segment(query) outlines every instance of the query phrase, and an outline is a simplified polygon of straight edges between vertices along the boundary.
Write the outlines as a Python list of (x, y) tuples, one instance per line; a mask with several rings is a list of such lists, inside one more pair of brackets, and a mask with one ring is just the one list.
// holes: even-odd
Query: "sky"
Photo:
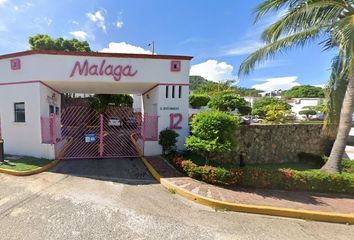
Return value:
[(190, 75), (200, 75), (209, 80), (221, 82), (227, 79), (237, 80), (237, 86), (255, 88), (266, 91), (275, 90), (285, 90), (297, 85), (309, 84), (319, 86), (325, 85), (328, 79), (331, 60), (335, 55), (335, 50), (324, 51), (320, 43), (323, 39), (318, 40), (303, 48), (298, 48), (278, 55), (272, 60), (259, 64), (251, 74), (238, 78), (237, 74), (240, 64), (251, 53), (263, 45), (260, 37), (263, 30), (282, 15), (284, 11), (270, 14), (257, 24), (253, 25), (254, 15), (254, 10), (261, 0), (124, 0), (59, 0), (0, 0), (0, 55), (29, 49), (28, 37), (37, 34), (47, 34), (53, 37), (75, 38), (88, 41), (92, 50), (106, 52), (151, 53), (151, 46), (147, 45), (154, 41), (156, 54), (186, 55), (194, 57), (191, 63)]

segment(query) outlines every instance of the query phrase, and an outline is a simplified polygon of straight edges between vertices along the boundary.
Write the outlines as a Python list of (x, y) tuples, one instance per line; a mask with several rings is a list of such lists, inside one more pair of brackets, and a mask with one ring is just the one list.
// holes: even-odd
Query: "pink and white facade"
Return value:
[[(17, 53), (0, 56), (0, 118), (1, 136), (5, 141), (5, 154), (23, 155), (53, 159), (55, 155), (55, 150), (53, 144), (43, 143), (43, 136), (41, 118), (49, 117), (52, 112), (60, 115), (61, 105), (61, 93), (68, 93), (134, 94), (134, 101), (141, 101), (141, 113), (158, 117), (157, 132), (170, 127), (179, 133), (178, 148), (183, 150), (185, 138), (189, 135), (188, 121), (189, 71), (191, 57), (185, 56), (150, 55), (139, 54), (85, 53), (49, 51), (26, 51)], [(144, 147), (144, 156), (161, 154), (161, 148), (157, 140), (140, 139)]]

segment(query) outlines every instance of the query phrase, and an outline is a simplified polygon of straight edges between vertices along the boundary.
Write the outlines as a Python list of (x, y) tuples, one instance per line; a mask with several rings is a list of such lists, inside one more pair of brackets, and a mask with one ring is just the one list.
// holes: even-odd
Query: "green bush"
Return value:
[(248, 106), (241, 106), (237, 108), (239, 112), (239, 114), (244, 115), (250, 115), (252, 112), (252, 108)]
[(240, 124), (239, 120), (236, 116), (222, 112), (218, 111), (208, 111), (197, 114), (193, 117), (191, 123), (191, 129), (192, 135), (186, 139), (186, 147), (190, 150), (200, 154), (207, 160), (209, 160), (209, 158), (212, 154), (223, 153), (231, 152), (237, 146), (237, 142), (235, 138), (235, 131)]
[(181, 170), (191, 177), (200, 180), (213, 184), (218, 184), (230, 186), (237, 186), (263, 188), (306, 191), (317, 192), (332, 192), (339, 193), (354, 194), (354, 165), (353, 161), (347, 160), (343, 160), (343, 174), (331, 174), (323, 172), (319, 170), (296, 170), (285, 168), (263, 168), (256, 166), (248, 166), (244, 168), (232, 167), (234, 168), (227, 168), (208, 166), (199, 166), (190, 160), (187, 160), (182, 157), (176, 157), (173, 163)]
[(291, 106), (282, 100), (272, 97), (264, 97), (266, 98), (262, 98), (254, 103), (252, 111), (253, 116), (254, 115), (256, 115), (262, 118), (265, 118), (268, 110), (267, 107), (270, 105), (277, 105), (282, 109), (286, 110), (290, 110), (291, 108)]
[(176, 148), (177, 139), (176, 138), (180, 135), (173, 130), (169, 129), (164, 129), (166, 130), (161, 131), (159, 135), (159, 143), (162, 147), (162, 154), (164, 154), (164, 155), (169, 153)]
[(354, 162), (353, 160), (345, 159), (342, 162), (342, 170), (343, 172), (352, 173), (354, 174)]
[(217, 94), (209, 101), (208, 106), (213, 109), (226, 112), (235, 111), (233, 110), (237, 109), (242, 106), (247, 106), (247, 103), (243, 97), (232, 92), (226, 91), (224, 91)]
[(290, 110), (287, 109), (287, 106), (281, 103), (275, 103), (264, 107), (264, 109), (266, 112), (266, 114), (265, 119), (269, 122), (278, 124), (279, 123), (285, 123), (291, 121), (295, 119), (295, 117)]
[(208, 95), (198, 94), (192, 94), (194, 95), (190, 95), (189, 100), (189, 104), (190, 104), (192, 108), (198, 109), (204, 106), (207, 106), (209, 101), (210, 101), (210, 97)]
[(286, 98), (323, 98), (325, 97), (325, 93), (323, 88), (309, 85), (302, 85), (300, 86), (295, 86), (288, 90), (283, 92), (283, 96)]

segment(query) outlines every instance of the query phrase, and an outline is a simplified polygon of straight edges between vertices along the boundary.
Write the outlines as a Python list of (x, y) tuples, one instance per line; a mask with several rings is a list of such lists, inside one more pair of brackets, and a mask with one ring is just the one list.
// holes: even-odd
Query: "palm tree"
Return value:
[(338, 56), (342, 59), (343, 69), (348, 69), (348, 83), (341, 110), (337, 136), (335, 141), (328, 162), (322, 167), (323, 171), (334, 173), (341, 171), (341, 159), (344, 152), (351, 125), (353, 109), (354, 109), (354, 61), (353, 57), (354, 53), (354, 0), (266, 0), (256, 8), (256, 22), (271, 12), (278, 11), (286, 9), (285, 14), (277, 21), (271, 25), (263, 32), (262, 37), (266, 45), (253, 53), (240, 65), (239, 75), (248, 74), (252, 71), (257, 63), (272, 58), (276, 53), (288, 50), (293, 47), (303, 46), (314, 40), (324, 38), (327, 40), (321, 41), (325, 49), (329, 49), (334, 48), (338, 50)]
[(348, 69), (343, 69), (343, 61), (338, 55), (332, 60), (331, 72), (328, 83), (325, 89), (327, 100), (325, 107), (326, 116), (321, 134), (322, 144), (324, 148), (326, 154), (329, 154), (336, 138), (340, 117), (341, 108), (348, 83)]

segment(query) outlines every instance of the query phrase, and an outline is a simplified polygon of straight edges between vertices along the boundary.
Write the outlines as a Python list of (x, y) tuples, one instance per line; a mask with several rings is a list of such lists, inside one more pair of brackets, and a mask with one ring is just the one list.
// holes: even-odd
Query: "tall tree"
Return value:
[(343, 69), (343, 60), (338, 56), (333, 59), (332, 64), (330, 77), (327, 85), (325, 90), (326, 96), (328, 100), (325, 107), (326, 116), (322, 132), (322, 143), (325, 148), (326, 154), (329, 154), (335, 140), (337, 133), (340, 117), (341, 108), (347, 87), (348, 83), (348, 69)]
[(325, 96), (324, 90), (320, 87), (313, 86), (309, 85), (302, 85), (298, 86), (295, 86), (288, 90), (284, 91), (282, 95), (286, 98), (324, 98)]
[(74, 38), (72, 39), (67, 39), (59, 38), (55, 39), (50, 37), (49, 35), (43, 34), (36, 34), (38, 35), (30, 36), (29, 38), (29, 42), (31, 49), (36, 50), (50, 50), (67, 51), (86, 52), (90, 52), (91, 50), (89, 45), (87, 41), (81, 41)]
[[(354, 61), (353, 57), (354, 51), (354, 4), (353, 0), (266, 0), (256, 8), (256, 23), (269, 13), (286, 9), (285, 14), (277, 21), (271, 25), (263, 32), (262, 37), (266, 45), (253, 53), (240, 65), (239, 75), (247, 74), (254, 69), (256, 63), (272, 58), (276, 53), (288, 50), (293, 47), (303, 46), (316, 39), (320, 38), (324, 45), (324, 49), (336, 48), (341, 59), (343, 59), (343, 66), (348, 67), (348, 83), (341, 110), (338, 132), (329, 159), (322, 168), (323, 171), (335, 173), (341, 171), (341, 161), (345, 148), (349, 132), (351, 127), (352, 115), (354, 107)], [(326, 41), (322, 41), (322, 37), (326, 37)]]

